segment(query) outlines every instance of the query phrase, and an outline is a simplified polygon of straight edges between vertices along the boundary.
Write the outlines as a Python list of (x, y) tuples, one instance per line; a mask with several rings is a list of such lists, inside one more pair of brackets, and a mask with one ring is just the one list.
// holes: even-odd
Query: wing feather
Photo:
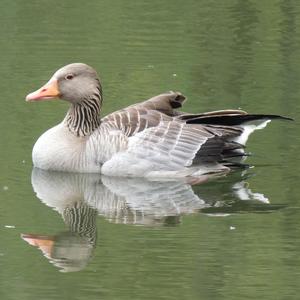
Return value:
[(110, 114), (102, 119), (102, 123), (107, 123), (110, 127), (121, 130), (125, 135), (129, 137), (147, 128), (156, 126), (160, 123), (162, 119), (166, 119), (171, 120), (175, 116), (179, 114), (175, 109), (181, 107), (183, 102), (185, 101), (185, 97), (181, 94), (177, 92), (170, 92), (168, 93), (162, 94), (154, 97), (146, 101), (132, 105), (126, 108)]
[[(126, 171), (128, 175), (135, 174), (141, 174), (152, 171), (176, 171), (196, 165), (209, 162), (217, 163), (223, 159), (222, 152), (225, 148), (226, 142), (231, 141), (242, 133), (242, 129), (234, 126), (227, 126), (223, 124), (201, 124), (188, 121), (198, 119), (197, 115), (191, 116), (175, 111), (175, 108), (181, 107), (185, 97), (178, 93), (170, 93), (157, 96), (141, 103), (136, 104), (111, 114), (102, 119), (102, 126), (120, 132), (119, 138), (122, 140), (123, 145), (120, 152), (114, 150), (110, 152), (112, 160), (105, 163), (102, 170), (109, 174), (113, 174)], [(229, 115), (234, 114), (242, 114), (242, 112), (236, 111), (227, 111), (225, 114)], [(207, 115), (219, 115), (221, 112), (214, 112)]]
[(169, 170), (171, 170), (191, 166), (192, 162), (202, 145), (206, 143), (208, 139), (213, 138), (215, 135), (210, 132), (207, 132), (202, 125), (193, 126), (174, 120), (170, 121), (162, 121), (155, 127), (149, 128), (129, 138), (128, 148), (127, 152), (140, 159), (146, 160), (150, 160), (152, 163), (167, 166)]

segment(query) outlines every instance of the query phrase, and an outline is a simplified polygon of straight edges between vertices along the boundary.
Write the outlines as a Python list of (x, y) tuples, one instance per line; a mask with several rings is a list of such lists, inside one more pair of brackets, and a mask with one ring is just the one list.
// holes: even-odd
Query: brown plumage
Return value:
[(107, 175), (130, 176), (196, 176), (203, 173), (223, 170), (233, 162), (228, 159), (245, 156), (244, 147), (249, 135), (253, 130), (263, 128), (269, 120), (276, 118), (290, 119), (275, 115), (252, 115), (240, 110), (229, 110), (209, 112), (198, 114), (189, 114), (179, 110), (186, 99), (181, 93), (173, 92), (162, 94), (140, 103), (135, 104), (100, 119), (100, 114), (102, 102), (102, 89), (99, 78), (95, 70), (84, 64), (70, 64), (57, 71), (46, 85), (37, 91), (27, 96), (27, 101), (35, 101), (57, 97), (69, 101), (71, 106), (63, 122), (42, 135), (33, 149), (33, 160), (35, 166), (45, 169), (78, 172), (101, 172)]

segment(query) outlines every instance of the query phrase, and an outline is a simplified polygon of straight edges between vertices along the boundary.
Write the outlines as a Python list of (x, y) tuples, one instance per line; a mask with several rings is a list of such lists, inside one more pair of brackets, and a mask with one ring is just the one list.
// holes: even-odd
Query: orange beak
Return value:
[(42, 250), (43, 253), (50, 256), (51, 254), (55, 239), (54, 236), (47, 236), (32, 234), (21, 234), (21, 238), (31, 245), (34, 246), (35, 246)]
[(58, 89), (58, 83), (56, 79), (51, 79), (51, 80), (38, 90), (31, 93), (26, 96), (26, 101), (31, 102), (29, 101), (34, 101), (45, 100), (55, 98), (60, 96), (60, 93)]

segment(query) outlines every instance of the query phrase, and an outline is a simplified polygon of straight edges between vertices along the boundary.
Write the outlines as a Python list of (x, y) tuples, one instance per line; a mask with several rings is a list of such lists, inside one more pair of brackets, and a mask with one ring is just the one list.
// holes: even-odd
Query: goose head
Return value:
[(27, 95), (26, 101), (37, 101), (50, 99), (57, 98), (71, 102), (73, 104), (79, 104), (83, 101), (96, 97), (101, 98), (102, 92), (100, 81), (97, 72), (91, 67), (85, 64), (81, 63), (73, 63), (63, 67), (56, 71), (49, 81), (43, 86), (39, 89)]

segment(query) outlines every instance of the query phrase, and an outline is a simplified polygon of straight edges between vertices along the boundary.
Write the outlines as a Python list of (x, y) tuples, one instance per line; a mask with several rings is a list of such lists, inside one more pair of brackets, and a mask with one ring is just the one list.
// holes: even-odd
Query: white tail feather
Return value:
[(263, 119), (265, 120), (260, 120), (250, 121), (240, 125), (243, 129), (243, 133), (239, 136), (234, 139), (234, 141), (240, 144), (245, 145), (251, 133), (255, 131), (255, 130), (259, 130), (265, 128), (267, 124), (272, 120), (268, 119)]

